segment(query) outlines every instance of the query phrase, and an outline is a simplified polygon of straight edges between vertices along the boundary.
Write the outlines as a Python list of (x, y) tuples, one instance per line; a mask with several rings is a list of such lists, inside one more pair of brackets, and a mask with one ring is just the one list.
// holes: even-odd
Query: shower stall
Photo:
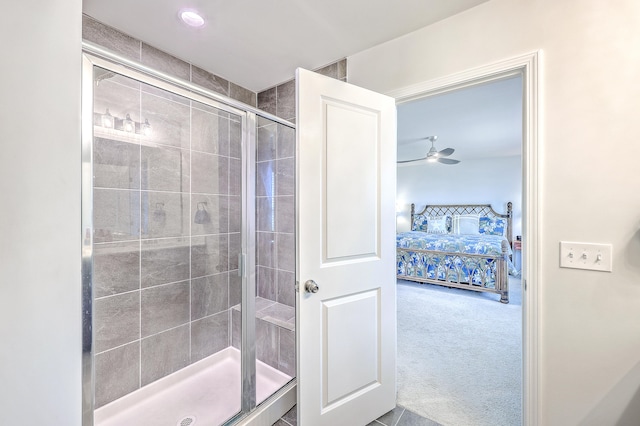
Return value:
[(291, 123), (188, 83), (102, 51), (99, 47), (86, 44), (83, 69), (83, 425), (111, 426), (128, 424), (185, 426), (232, 424), (251, 414), (263, 403), (293, 385), (296, 373), (295, 334), (295, 240), (294, 181), (295, 131)]

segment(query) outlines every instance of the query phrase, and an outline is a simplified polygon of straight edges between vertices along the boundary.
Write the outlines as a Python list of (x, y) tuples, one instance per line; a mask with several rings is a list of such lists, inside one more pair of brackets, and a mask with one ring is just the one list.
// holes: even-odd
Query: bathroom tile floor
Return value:
[[(365, 426), (443, 426), (438, 423), (429, 419), (423, 417), (401, 406), (395, 406), (397, 407)], [(272, 426), (297, 426), (297, 406), (295, 406)], [(360, 426), (358, 425), (348, 425), (351, 426)]]

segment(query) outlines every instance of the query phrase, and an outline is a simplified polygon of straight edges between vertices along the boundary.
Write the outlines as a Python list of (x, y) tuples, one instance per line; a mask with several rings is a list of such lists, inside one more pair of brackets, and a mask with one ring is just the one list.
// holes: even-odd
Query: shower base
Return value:
[[(236, 348), (230, 347), (146, 386), (96, 410), (94, 414), (94, 425), (99, 426), (147, 425), (160, 426), (174, 426), (182, 424), (197, 426), (213, 426), (222, 424), (240, 411), (241, 392), (240, 353)], [(256, 371), (256, 399), (258, 404), (263, 401), (291, 380), (291, 377), (257, 360)]]

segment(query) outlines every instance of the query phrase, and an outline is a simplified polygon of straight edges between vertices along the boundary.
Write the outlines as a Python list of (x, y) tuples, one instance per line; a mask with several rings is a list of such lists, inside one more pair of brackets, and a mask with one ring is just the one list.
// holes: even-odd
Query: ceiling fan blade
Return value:
[(405, 163), (415, 162), (418, 161), (424, 160), (428, 157), (424, 157), (422, 158), (415, 159), (409, 160), (403, 160), (397, 161), (398, 164)]
[(438, 158), (437, 161), (441, 163), (451, 165), (459, 163), (461, 161), (457, 160), (444, 158)]
[(447, 148), (438, 152), (438, 156), (441, 157), (445, 157), (451, 155), (455, 150), (452, 148)]

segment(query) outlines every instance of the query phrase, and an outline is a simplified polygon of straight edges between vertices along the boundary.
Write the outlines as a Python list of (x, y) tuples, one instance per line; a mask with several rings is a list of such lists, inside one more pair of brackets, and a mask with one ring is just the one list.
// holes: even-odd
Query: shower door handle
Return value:
[(305, 288), (306, 292), (311, 293), (316, 293), (319, 291), (319, 287), (315, 281), (311, 280), (309, 280), (305, 282)]

